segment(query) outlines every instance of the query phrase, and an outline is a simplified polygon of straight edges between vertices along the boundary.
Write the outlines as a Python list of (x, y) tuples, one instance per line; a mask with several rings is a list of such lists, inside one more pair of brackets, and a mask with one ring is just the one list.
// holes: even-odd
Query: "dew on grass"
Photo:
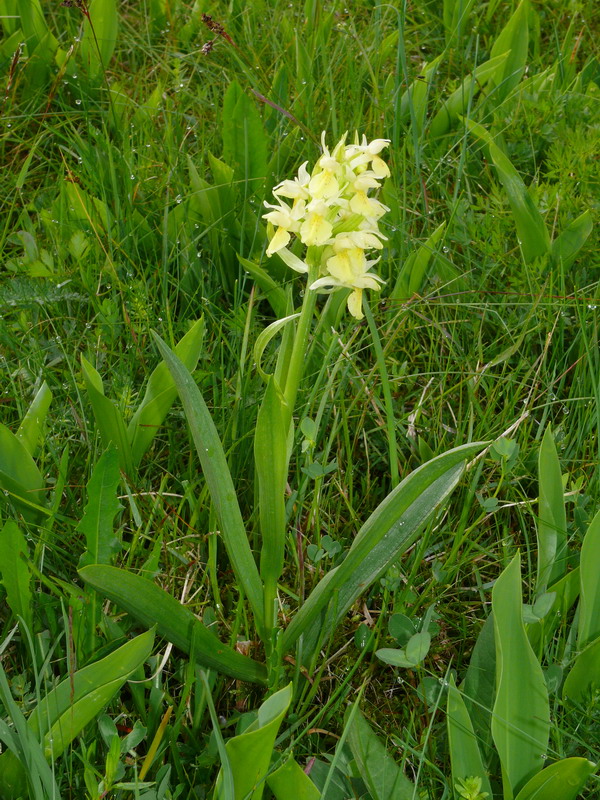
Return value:
[(75, 100), (75, 104), (77, 105), (81, 105), (82, 100), (78, 98), (78, 99)]

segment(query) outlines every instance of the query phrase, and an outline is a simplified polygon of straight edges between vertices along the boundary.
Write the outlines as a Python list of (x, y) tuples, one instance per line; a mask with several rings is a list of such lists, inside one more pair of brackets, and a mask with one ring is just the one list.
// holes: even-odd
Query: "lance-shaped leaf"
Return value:
[(411, 253), (403, 264), (398, 275), (395, 285), (390, 295), (390, 299), (394, 301), (404, 301), (408, 300), (420, 291), (431, 260), (438, 248), (438, 244), (446, 229), (446, 221), (440, 224), (426, 241), (415, 252)]
[(432, 120), (429, 127), (429, 136), (435, 139), (447, 133), (458, 121), (460, 116), (466, 113), (472, 100), (482, 89), (498, 68), (504, 64), (509, 54), (505, 52), (481, 64), (468, 76), (464, 79), (460, 87), (451, 94), (444, 102), (441, 108)]
[(170, 371), (180, 396), (219, 523), (222, 538), (238, 582), (252, 606), (258, 630), (263, 632), (263, 592), (258, 570), (251, 551), (225, 454), (215, 426), (201, 393), (188, 370), (158, 335), (153, 334), (162, 356)]
[[(133, 465), (137, 466), (151, 443), (177, 396), (177, 390), (172, 377), (165, 363), (161, 362), (155, 369), (150, 376), (144, 397), (133, 416), (128, 426), (127, 433), (131, 448)], [(174, 352), (190, 372), (195, 369), (201, 352), (204, 334), (204, 323), (203, 318), (196, 322), (175, 347)]]
[(547, 255), (550, 250), (550, 241), (544, 220), (534, 203), (521, 177), (509, 159), (498, 146), (488, 131), (480, 125), (470, 120), (464, 120), (469, 130), (485, 142), (499, 178), (506, 191), (516, 225), (518, 239), (522, 249), (523, 257), (526, 263), (532, 262), (537, 258)]
[(79, 570), (80, 577), (100, 593), (121, 607), (147, 627), (156, 626), (157, 632), (189, 655), (193, 653), (197, 663), (206, 668), (213, 669), (237, 679), (260, 683), (266, 682), (266, 670), (264, 666), (238, 653), (223, 643), (188, 609), (172, 596), (147, 579), (118, 568), (101, 565), (91, 565)]
[(541, 771), (530, 780), (517, 795), (516, 800), (576, 800), (588, 779), (597, 770), (597, 765), (583, 758), (573, 757), (558, 761)]
[(491, 789), (471, 719), (461, 692), (457, 688), (452, 675), (449, 682), (447, 706), (447, 720), (448, 738), (452, 771), (452, 779), (454, 786), (460, 780), (470, 777), (480, 778), (482, 790), (486, 792), (491, 798)]
[[(19, 731), (21, 740), (27, 735), (42, 743), (45, 758), (50, 761), (59, 757), (84, 728), (105, 708), (128, 678), (143, 664), (150, 654), (155, 632), (149, 631), (128, 642), (104, 658), (79, 670), (64, 680), (44, 697), (34, 709), (27, 721), (27, 731)], [(30, 770), (25, 751), (19, 760), (14, 751), (0, 755), (0, 796), (12, 800), (25, 795), (26, 775)]]
[(215, 800), (261, 800), (265, 785), (265, 781), (272, 758), (276, 735), (291, 702), (292, 696), (292, 686), (291, 684), (266, 699), (259, 709), (257, 718), (243, 733), (229, 740), (226, 744), (226, 750), (233, 776), (234, 786), (234, 797), (227, 796), (224, 790), (223, 772), (218, 773), (214, 796)]
[(548, 693), (542, 669), (529, 643), (522, 619), (522, 609), (520, 558), (518, 553), (497, 580), (492, 591), (492, 604), (496, 645), (497, 689), (491, 724), (492, 734), (500, 759), (504, 776), (514, 796), (544, 765), (544, 759), (549, 742), (550, 717)]
[(88, 14), (84, 18), (83, 33), (79, 54), (90, 77), (101, 76), (107, 68), (115, 48), (118, 33), (119, 19), (116, 0), (92, 0), (88, 8)]
[(552, 243), (551, 250), (552, 261), (564, 269), (570, 267), (578, 253), (585, 243), (593, 228), (592, 216), (589, 209), (571, 222)]
[(233, 167), (236, 179), (246, 182), (251, 181), (249, 188), (254, 192), (265, 179), (267, 171), (267, 142), (261, 118), (256, 105), (235, 80), (229, 86), (224, 96), (222, 133), (223, 141), (223, 153), (225, 162)]
[[(316, 645), (321, 630), (328, 635), (360, 595), (370, 587), (406, 549), (413, 544), (426, 524), (433, 518), (459, 481), (466, 461), (484, 448), (486, 443), (471, 443), (454, 449), (427, 462), (404, 479), (377, 508), (363, 525), (343, 562), (324, 576), (300, 609), (283, 635), (283, 650), (289, 649), (300, 635), (304, 634), (304, 653), (311, 653)], [(320, 618), (326, 612), (325, 619)]]
[(537, 528), (538, 544), (538, 576), (536, 586), (536, 595), (545, 592), (548, 586), (562, 578), (566, 571), (567, 541), (565, 504), (560, 465), (551, 431), (547, 426), (540, 448), (538, 460), (539, 488), (539, 516)]
[(492, 83), (497, 89), (495, 95), (498, 105), (517, 86), (525, 70), (529, 40), (527, 0), (521, 0), (519, 5), (494, 43), (491, 52), (492, 59), (502, 54), (508, 53), (508, 57), (503, 63), (498, 65), (492, 78)]
[[(5, 426), (0, 423), (0, 488), (7, 492), (17, 510), (22, 513), (25, 519), (32, 522), (39, 521), (39, 513), (35, 507), (43, 504), (43, 478), (37, 466), (22, 441)], [(0, 496), (4, 499), (4, 492)]]
[(127, 473), (131, 473), (133, 469), (132, 455), (126, 428), (121, 414), (115, 404), (104, 395), (104, 389), (101, 377), (95, 368), (82, 356), (81, 361), (84, 380), (96, 422), (104, 447), (108, 448), (112, 443), (118, 451), (120, 467)]
[(33, 456), (38, 446), (41, 435), (42, 427), (46, 417), (52, 398), (52, 393), (45, 380), (36, 394), (17, 431), (16, 436), (22, 443), (31, 456)]
[(564, 683), (562, 695), (574, 702), (583, 704), (600, 690), (600, 637), (586, 647), (577, 657)]
[(101, 457), (95, 467), (87, 487), (87, 502), (83, 516), (76, 529), (85, 536), (86, 550), (81, 557), (79, 564), (80, 568), (90, 564), (109, 564), (121, 545), (114, 533), (113, 522), (121, 507), (116, 495), (120, 476), (118, 454), (115, 448), (111, 447)]
[(31, 575), (27, 562), (28, 556), (28, 547), (24, 536), (16, 523), (12, 520), (8, 520), (0, 532), (0, 577), (6, 593), (6, 600), (14, 615), (22, 618), (29, 632), (33, 635), (33, 615), (32, 608)]
[(600, 637), (600, 583), (599, 576), (600, 554), (600, 512), (598, 512), (590, 524), (583, 541), (580, 558), (580, 597), (577, 644), (580, 649)]
[(413, 800), (417, 789), (401, 770), (362, 714), (357, 708), (352, 716), (350, 710), (346, 713), (347, 735), (347, 743), (350, 748), (360, 776), (365, 783), (373, 800)]

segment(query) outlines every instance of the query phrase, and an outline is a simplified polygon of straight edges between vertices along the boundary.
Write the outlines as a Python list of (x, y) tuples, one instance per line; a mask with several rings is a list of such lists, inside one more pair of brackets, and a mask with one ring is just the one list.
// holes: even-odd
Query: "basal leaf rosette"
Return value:
[[(269, 257), (277, 253), (289, 267), (300, 273), (309, 273), (314, 267), (309, 289), (320, 292), (329, 292), (344, 288), (352, 290), (347, 303), (349, 312), (358, 319), (362, 319), (362, 294), (365, 289), (380, 290), (383, 279), (371, 271), (380, 258), (368, 258), (367, 252), (381, 250), (386, 238), (379, 229), (379, 220), (389, 209), (369, 193), (379, 189), (382, 182), (391, 172), (379, 153), (390, 143), (385, 138), (368, 142), (365, 136), (353, 144), (346, 144), (346, 133), (330, 152), (322, 134), (322, 154), (310, 173), (305, 162), (301, 165), (295, 178), (283, 181), (274, 188), (275, 204), (264, 203), (269, 210), (264, 216), (268, 223), (269, 243), (266, 253)], [(303, 259), (293, 253), (289, 246), (297, 239), (306, 247)]]

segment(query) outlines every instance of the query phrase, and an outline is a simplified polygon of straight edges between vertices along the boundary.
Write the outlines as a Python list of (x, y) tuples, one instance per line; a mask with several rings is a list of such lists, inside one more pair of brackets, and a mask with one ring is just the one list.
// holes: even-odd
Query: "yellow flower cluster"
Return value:
[(307, 254), (307, 260), (319, 264), (319, 277), (309, 286), (311, 290), (332, 291), (342, 287), (353, 290), (348, 299), (348, 309), (355, 318), (362, 318), (362, 293), (364, 289), (380, 290), (383, 279), (369, 271), (379, 259), (367, 260), (366, 251), (381, 250), (386, 237), (379, 230), (378, 221), (388, 208), (369, 194), (369, 190), (379, 188), (382, 180), (391, 173), (379, 154), (389, 144), (389, 140), (377, 139), (369, 143), (363, 135), (362, 143), (346, 144), (346, 134), (330, 152), (326, 145), (324, 132), (322, 138), (323, 154), (310, 174), (306, 162), (300, 166), (296, 179), (282, 181), (273, 191), (278, 203), (264, 205), (271, 210), (263, 216), (271, 225), (267, 256), (278, 254), (288, 266), (299, 272), (309, 272), (308, 264), (287, 249), (294, 234), (306, 247), (315, 249)]

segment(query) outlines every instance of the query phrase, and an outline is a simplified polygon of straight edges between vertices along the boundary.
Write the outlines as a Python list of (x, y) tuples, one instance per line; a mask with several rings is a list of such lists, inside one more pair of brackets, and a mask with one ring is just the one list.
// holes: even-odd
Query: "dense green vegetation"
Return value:
[[(0, 0), (0, 165), (0, 378), (0, 798), (275, 798), (481, 800), (564, 800), (599, 797), (600, 721), (600, 403), (598, 211), (600, 207), (600, 13), (594, 0), (428, 0), (412, 4), (240, 2), (75, 0)], [(316, 297), (307, 278), (265, 252), (273, 233), (262, 217), (275, 185), (320, 160), (322, 130), (330, 149), (345, 135), (390, 140), (381, 153), (391, 172), (375, 195), (389, 209), (378, 223), (386, 241), (374, 271), (386, 281), (379, 294), (367, 292), (363, 321), (347, 313), (345, 289)], [(300, 259), (322, 255), (297, 241), (292, 250)]]

